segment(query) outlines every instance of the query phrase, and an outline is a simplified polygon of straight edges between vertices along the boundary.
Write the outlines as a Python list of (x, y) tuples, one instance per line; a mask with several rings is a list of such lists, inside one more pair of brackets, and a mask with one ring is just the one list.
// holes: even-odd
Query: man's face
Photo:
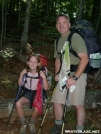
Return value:
[(63, 36), (64, 36), (70, 32), (70, 23), (68, 19), (64, 16), (60, 16), (57, 21), (56, 23), (56, 27), (59, 33)]

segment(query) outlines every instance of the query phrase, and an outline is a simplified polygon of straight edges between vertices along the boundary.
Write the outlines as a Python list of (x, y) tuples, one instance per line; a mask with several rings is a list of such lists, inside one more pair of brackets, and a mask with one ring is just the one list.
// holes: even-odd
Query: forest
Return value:
[[(18, 89), (17, 81), (20, 71), (25, 67), (25, 63), (28, 51), (26, 45), (30, 44), (32, 49), (35, 53), (39, 53), (45, 55), (48, 59), (48, 66), (47, 66), (49, 73), (52, 77), (52, 84), (51, 88), (47, 94), (49, 98), (54, 85), (54, 60), (53, 55), (54, 47), (53, 47), (55, 39), (59, 36), (59, 34), (56, 29), (55, 25), (56, 23), (56, 19), (57, 15), (61, 13), (68, 14), (70, 18), (71, 26), (75, 22), (79, 20), (86, 20), (90, 21), (93, 25), (94, 30), (101, 42), (101, 0), (0, 0), (0, 119), (0, 134), (14, 134), (18, 134), (19, 127), (20, 127), (17, 116), (14, 110), (14, 115), (9, 124), (11, 124), (8, 131), (5, 129), (5, 125), (7, 122), (9, 115), (7, 111), (8, 103), (12, 103), (12, 100), (15, 96)], [(87, 97), (85, 102), (90, 105), (86, 110), (86, 120), (85, 125), (87, 130), (101, 130), (101, 74), (101, 68), (98, 77), (97, 82), (93, 83), (92, 82), (96, 74), (89, 75), (88, 78), (87, 89), (88, 93), (86, 97)], [(70, 110), (66, 116), (66, 123), (68, 129), (74, 129), (75, 123), (75, 114), (74, 110)], [(49, 130), (52, 126), (54, 122), (54, 118), (52, 114), (52, 105), (51, 108), (51, 113), (47, 115), (47, 120), (45, 121), (44, 134), (48, 134)], [(40, 118), (37, 123), (37, 129), (39, 128), (40, 122)], [(28, 113), (28, 119), (30, 114), (31, 112)], [(96, 106), (96, 102), (100, 104)], [(46, 124), (50, 121), (50, 125)], [(70, 124), (67, 124), (68, 120)], [(7, 102), (7, 107), (6, 105)]]
[[(101, 0), (88, 0), (90, 1), (84, 0), (12, 0), (14, 1), (8, 0), (0, 0), (0, 26), (0, 31), (1, 31), (0, 35), (1, 39), (0, 44), (0, 49), (2, 49), (4, 44), (5, 44), (10, 41), (18, 41), (23, 51), (27, 42), (31, 42), (35, 44), (36, 45), (40, 45), (44, 44), (48, 42), (52, 44), (54, 40), (58, 35), (58, 34), (55, 28), (55, 20), (57, 15), (61, 13), (67, 14), (70, 16), (71, 22), (72, 23), (73, 23), (77, 20), (84, 19), (86, 19), (92, 22), (95, 31), (98, 35), (100, 38), (101, 30)], [(32, 35), (32, 39), (30, 39), (31, 37)], [(41, 40), (38, 39), (41, 38)]]

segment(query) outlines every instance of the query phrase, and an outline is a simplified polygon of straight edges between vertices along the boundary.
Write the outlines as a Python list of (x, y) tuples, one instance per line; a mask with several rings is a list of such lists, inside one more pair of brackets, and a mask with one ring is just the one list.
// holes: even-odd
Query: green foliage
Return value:
[(68, 120), (68, 122), (72, 122), (73, 120), (77, 120), (76, 119), (74, 111), (70, 112), (72, 111), (66, 113), (66, 117)]
[(1, 57), (7, 61), (8, 59), (14, 56), (14, 52), (12, 51), (15, 51), (11, 48), (6, 48), (5, 50), (1, 50), (0, 53), (0, 57)]
[[(43, 37), (43, 41), (47, 40), (44, 38), (46, 37), (48, 41), (49, 38), (49, 41), (53, 42), (53, 41), (58, 35), (58, 33), (55, 27), (55, 19), (58, 14), (61, 13), (69, 14), (71, 21), (71, 23), (74, 23), (78, 15), (79, 9), (80, 0), (41, 0), (36, 0), (38, 1), (32, 0), (31, 4), (30, 13), (30, 19), (29, 32), (32, 32), (38, 35)], [(10, 31), (15, 31), (16, 36), (21, 36), (24, 24), (26, 7), (26, 2), (23, 0), (18, 0), (14, 1), (8, 0), (4, 0), (5, 2), (4, 11), (5, 11), (7, 7), (7, 17), (6, 15), (7, 23), (7, 27), (6, 25), (7, 31), (7, 35), (11, 33), (14, 34)], [(99, 15), (100, 15), (99, 10), (100, 12), (100, 8), (98, 0), (96, 2), (93, 0), (85, 0), (84, 9), (82, 16), (83, 19), (86, 19), (91, 21), (94, 25), (96, 27), (95, 23), (93, 22), (97, 23)], [(2, 0), (0, 0), (0, 9), (2, 9)], [(95, 30), (100, 34), (101, 29), (97, 30), (99, 29)], [(98, 28), (101, 27), (101, 23), (98, 23)], [(0, 17), (2, 14), (2, 10), (0, 10)], [(36, 42), (38, 42), (39, 41), (35, 39), (32, 39)], [(96, 10), (95, 14), (94, 15), (95, 8)], [(12, 26), (10, 29), (10, 25), (12, 24)], [(92, 16), (96, 16), (95, 18)], [(1, 24), (1, 20), (0, 18), (0, 22)], [(96, 5), (93, 4), (97, 3), (96, 4)], [(11, 36), (13, 37), (12, 34)], [(0, 28), (1, 30), (1, 26)], [(40, 44), (42, 44), (41, 42)]]
[(84, 11), (83, 17), (88, 19), (89, 20), (90, 20), (92, 16), (93, 6), (93, 0), (89, 0), (91, 1), (87, 1), (85, 2)]
[[(72, 128), (75, 128), (76, 124), (76, 118), (75, 111), (67, 111), (66, 114), (65, 120), (66, 118), (67, 123), (70, 123), (68, 124), (71, 128), (72, 125)], [(68, 108), (68, 107), (67, 106), (67, 108)]]

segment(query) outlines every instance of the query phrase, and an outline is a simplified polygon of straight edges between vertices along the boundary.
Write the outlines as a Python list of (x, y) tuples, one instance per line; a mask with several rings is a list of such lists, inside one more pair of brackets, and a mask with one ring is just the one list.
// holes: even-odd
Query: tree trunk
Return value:
[(2, 25), (1, 36), (1, 40), (0, 49), (2, 49), (3, 40), (4, 32), (4, 9), (5, 1), (3, 0), (2, 3)]
[(19, 9), (18, 22), (18, 30), (20, 27), (21, 17), (21, 13), (22, 1), (20, 1), (19, 4)]
[(101, 0), (100, 1), (100, 5), (99, 3), (100, 7), (100, 10), (98, 19), (96, 27), (95, 32), (97, 32), (100, 21), (101, 17)]
[(26, 46), (28, 38), (28, 31), (29, 23), (30, 13), (31, 1), (33, 0), (27, 0), (27, 5), (26, 9), (25, 18), (24, 26), (21, 39), (21, 51), (24, 52), (26, 51)]
[(79, 7), (77, 20), (78, 20), (82, 19), (84, 8), (85, 0), (80, 0), (80, 2)]
[(5, 10), (4, 14), (5, 12), (4, 17), (4, 43), (6, 40), (6, 20), (7, 16), (6, 18), (7, 12), (7, 0), (5, 0)]
[(98, 19), (98, 18), (100, 11), (100, 0), (93, 0), (93, 8), (92, 15), (92, 19), (91, 19), (94, 26), (96, 26)]

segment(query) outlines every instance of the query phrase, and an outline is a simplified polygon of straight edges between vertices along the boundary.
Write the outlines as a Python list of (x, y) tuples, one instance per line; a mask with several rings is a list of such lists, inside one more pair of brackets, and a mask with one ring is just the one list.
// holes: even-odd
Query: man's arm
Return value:
[[(84, 71), (89, 61), (88, 55), (85, 53), (79, 53), (78, 55), (80, 59), (80, 61), (77, 69), (75, 73), (74, 74), (78, 79)], [(67, 87), (72, 87), (70, 86), (75, 85), (76, 82), (77, 81), (72, 78), (74, 77), (70, 77), (67, 81), (66, 83)]]
[(57, 74), (60, 68), (60, 63), (61, 65), (60, 60), (61, 59), (56, 59), (55, 62), (55, 76)]
[(56, 59), (55, 62), (55, 81), (58, 81), (59, 80), (58, 75), (59, 70), (60, 68), (60, 63), (61, 65), (60, 60), (61, 59)]
[(84, 71), (89, 61), (88, 54), (84, 53), (79, 53), (78, 55), (80, 59), (80, 61), (77, 69), (74, 75), (78, 77), (79, 78)]

